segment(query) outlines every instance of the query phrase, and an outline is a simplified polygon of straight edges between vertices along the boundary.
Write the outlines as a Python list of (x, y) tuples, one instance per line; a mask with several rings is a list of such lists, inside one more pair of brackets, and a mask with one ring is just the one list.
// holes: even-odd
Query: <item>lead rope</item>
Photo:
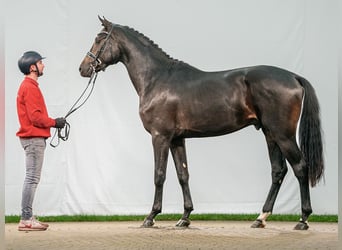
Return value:
[[(88, 83), (86, 87), (80, 96), (73, 105), (64, 117), (65, 119), (77, 110), (82, 107), (89, 98), (93, 91), (95, 84), (95, 82), (97, 77), (97, 73), (93, 67), (93, 71)], [(50, 142), (50, 147), (51, 145), (54, 149), (55, 148), (59, 145), (60, 141), (60, 140), (67, 141), (69, 137), (70, 129), (70, 125), (67, 121), (64, 128), (56, 128), (55, 132)], [(82, 103), (78, 104), (84, 96), (89, 88), (90, 88), (90, 90), (88, 94)], [(57, 143), (53, 143), (56, 139), (57, 136)]]

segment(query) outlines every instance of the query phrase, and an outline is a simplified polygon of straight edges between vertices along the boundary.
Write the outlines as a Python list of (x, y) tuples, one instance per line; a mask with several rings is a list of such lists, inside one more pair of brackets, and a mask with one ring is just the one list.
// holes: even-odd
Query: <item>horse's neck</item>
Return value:
[(157, 51), (157, 53), (153, 53), (153, 50), (158, 50), (152, 44), (148, 50), (140, 43), (136, 41), (132, 40), (132, 41), (125, 39), (125, 42), (123, 42), (124, 52), (122, 59), (122, 63), (125, 65), (128, 72), (131, 80), (139, 96), (143, 94), (148, 86), (148, 85), (152, 83), (154, 79), (158, 78), (158, 74), (163, 72), (163, 69), (173, 61), (173, 59), (169, 58), (160, 51)]

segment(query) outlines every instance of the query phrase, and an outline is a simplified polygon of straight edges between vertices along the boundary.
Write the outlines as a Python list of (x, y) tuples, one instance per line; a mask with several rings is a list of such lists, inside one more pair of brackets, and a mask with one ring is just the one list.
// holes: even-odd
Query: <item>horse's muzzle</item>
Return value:
[(92, 67), (85, 67), (87, 68), (80, 66), (79, 69), (80, 75), (83, 77), (91, 77), (93, 71)]

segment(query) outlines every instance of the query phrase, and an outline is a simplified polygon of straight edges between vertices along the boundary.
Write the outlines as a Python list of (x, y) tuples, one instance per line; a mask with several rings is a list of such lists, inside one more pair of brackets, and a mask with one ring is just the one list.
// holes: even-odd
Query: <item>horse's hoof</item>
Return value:
[(266, 224), (265, 221), (263, 221), (258, 219), (256, 220), (255, 220), (253, 224), (252, 223), (251, 228), (265, 228)]
[(177, 222), (176, 227), (188, 227), (191, 223), (189, 219), (182, 219), (184, 218), (181, 219)]
[(307, 222), (302, 222), (302, 221), (298, 223), (294, 228), (294, 230), (308, 230), (309, 226)]
[(146, 227), (144, 228), (152, 227), (155, 223), (155, 221), (150, 219), (145, 219), (141, 227)]

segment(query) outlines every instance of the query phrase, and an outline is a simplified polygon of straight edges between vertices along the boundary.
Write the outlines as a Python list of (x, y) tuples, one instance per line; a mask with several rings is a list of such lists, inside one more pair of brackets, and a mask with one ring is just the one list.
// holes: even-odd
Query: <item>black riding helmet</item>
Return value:
[[(28, 75), (30, 72), (30, 67), (31, 65), (35, 65), (38, 71), (38, 68), (36, 64), (39, 61), (43, 59), (45, 59), (45, 57), (43, 57), (38, 53), (34, 51), (28, 51), (24, 53), (18, 61), (18, 65), (20, 70), (23, 74)], [(38, 77), (39, 76), (42, 74), (38, 72)]]

